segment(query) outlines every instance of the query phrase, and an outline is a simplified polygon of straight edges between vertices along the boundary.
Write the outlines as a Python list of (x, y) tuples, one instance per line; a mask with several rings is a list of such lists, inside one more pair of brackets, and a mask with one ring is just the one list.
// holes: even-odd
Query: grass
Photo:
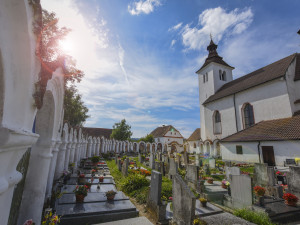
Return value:
[(250, 222), (260, 225), (274, 225), (276, 224), (272, 223), (270, 219), (266, 213), (262, 212), (258, 212), (252, 211), (249, 209), (244, 208), (242, 209), (238, 209), (234, 211), (234, 215), (244, 219)]

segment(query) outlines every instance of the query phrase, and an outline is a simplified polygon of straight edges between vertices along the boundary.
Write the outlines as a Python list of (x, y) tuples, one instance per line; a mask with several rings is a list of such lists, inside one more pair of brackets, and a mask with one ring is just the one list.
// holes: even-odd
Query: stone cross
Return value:
[(180, 175), (176, 174), (173, 178), (172, 186), (173, 202), (173, 222), (174, 222), (179, 225), (189, 225), (193, 224), (193, 221), (195, 214), (196, 197), (195, 196), (187, 185), (182, 179)]

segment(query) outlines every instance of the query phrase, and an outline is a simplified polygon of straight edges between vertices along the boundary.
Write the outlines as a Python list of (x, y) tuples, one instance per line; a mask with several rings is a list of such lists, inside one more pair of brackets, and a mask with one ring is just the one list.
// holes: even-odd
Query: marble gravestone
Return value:
[(155, 169), (155, 159), (154, 154), (153, 155), (151, 152), (149, 161), (150, 165), (149, 165), (151, 169)]
[(185, 178), (185, 179), (188, 184), (188, 186), (189, 186), (196, 190), (197, 188), (198, 181), (199, 175), (199, 167), (194, 165), (187, 165), (186, 173)]
[(196, 202), (196, 198), (195, 196), (187, 185), (183, 180), (180, 175), (176, 174), (173, 178), (172, 183), (173, 201), (173, 222), (179, 225), (189, 225), (193, 224), (193, 220), (195, 215)]
[(300, 166), (290, 166), (290, 171), (287, 175), (287, 180), (289, 193), (291, 193), (295, 195), (300, 199)]
[(209, 159), (209, 164), (210, 168), (214, 169), (215, 168), (216, 168), (215, 164), (216, 166), (216, 160), (214, 159)]
[(230, 183), (230, 175), (238, 175), (242, 174), (240, 172), (240, 168), (238, 167), (225, 167), (226, 177), (226, 178)]
[(178, 169), (177, 162), (176, 163), (174, 158), (170, 158), (169, 168), (169, 172), (168, 174), (170, 179), (172, 179), (172, 177), (178, 173)]
[(152, 214), (157, 222), (165, 220), (166, 210), (166, 204), (163, 205), (161, 199), (162, 179), (162, 174), (156, 171), (152, 171), (151, 177), (151, 181), (149, 195), (147, 203), (147, 208), (149, 209), (151, 216)]

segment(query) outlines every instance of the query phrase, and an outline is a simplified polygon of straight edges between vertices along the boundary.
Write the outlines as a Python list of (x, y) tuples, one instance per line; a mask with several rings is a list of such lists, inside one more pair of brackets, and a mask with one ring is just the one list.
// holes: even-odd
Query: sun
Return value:
[(73, 51), (74, 47), (74, 46), (71, 40), (67, 39), (63, 39), (65, 40), (60, 40), (59, 43), (60, 48), (63, 52), (67, 53), (71, 53)]

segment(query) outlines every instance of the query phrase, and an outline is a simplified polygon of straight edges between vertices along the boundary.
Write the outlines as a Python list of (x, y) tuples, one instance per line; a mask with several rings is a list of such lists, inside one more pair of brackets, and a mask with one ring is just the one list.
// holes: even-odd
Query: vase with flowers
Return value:
[(79, 185), (81, 186), (76, 186), (76, 187), (73, 191), (75, 194), (76, 198), (76, 202), (78, 203), (82, 203), (84, 200), (84, 199), (87, 195), (88, 191), (88, 187), (85, 185)]
[(117, 192), (116, 192), (112, 190), (108, 191), (105, 193), (105, 195), (107, 198), (107, 200), (114, 200), (115, 196)]
[(285, 193), (283, 196), (284, 201), (285, 199), (285, 204), (291, 206), (296, 206), (299, 199), (298, 198), (298, 197), (290, 193)]
[(258, 202), (260, 206), (264, 206), (264, 196), (266, 189), (264, 187), (258, 186), (256, 186), (253, 188), (255, 193), (258, 198)]
[(222, 188), (227, 189), (228, 189), (228, 187), (230, 184), (227, 180), (223, 179), (222, 182)]
[(207, 182), (207, 183), (212, 184), (213, 184), (214, 179), (212, 177), (208, 177), (206, 178)]

